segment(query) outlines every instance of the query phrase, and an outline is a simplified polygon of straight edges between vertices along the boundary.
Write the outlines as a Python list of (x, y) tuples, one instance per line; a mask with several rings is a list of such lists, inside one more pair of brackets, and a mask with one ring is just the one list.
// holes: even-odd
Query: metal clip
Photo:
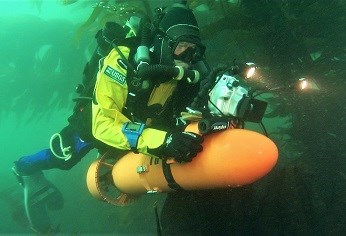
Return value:
[(159, 191), (154, 189), (152, 190), (148, 190), (147, 193), (150, 194), (157, 193)]
[(146, 166), (138, 166), (137, 169), (137, 173), (140, 174), (146, 172), (148, 172), (148, 167)]

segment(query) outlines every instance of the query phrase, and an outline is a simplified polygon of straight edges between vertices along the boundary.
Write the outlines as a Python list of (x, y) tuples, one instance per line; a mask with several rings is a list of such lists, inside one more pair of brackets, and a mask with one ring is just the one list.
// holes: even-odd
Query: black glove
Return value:
[(149, 150), (149, 152), (155, 155), (163, 158), (172, 157), (178, 162), (190, 162), (197, 154), (199, 152), (203, 150), (201, 143), (204, 141), (203, 137), (197, 134), (190, 132), (179, 132), (175, 133), (167, 134), (165, 140), (161, 146), (155, 149)]

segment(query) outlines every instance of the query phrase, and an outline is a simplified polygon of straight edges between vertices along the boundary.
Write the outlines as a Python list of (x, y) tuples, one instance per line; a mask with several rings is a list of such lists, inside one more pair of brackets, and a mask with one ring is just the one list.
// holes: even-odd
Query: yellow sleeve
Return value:
[[(130, 146), (126, 137), (122, 132), (122, 127), (125, 122), (129, 121), (129, 119), (121, 113), (126, 103), (128, 93), (128, 89), (126, 81), (126, 70), (118, 65), (116, 58), (117, 52), (113, 50), (105, 59), (102, 67), (99, 71), (97, 77), (94, 94), (94, 101), (92, 108), (92, 131), (95, 138), (108, 145), (123, 150), (131, 150)], [(167, 132), (150, 128), (145, 128), (142, 134), (139, 138), (137, 148), (140, 153), (151, 155), (147, 153), (147, 147), (151, 148), (155, 148), (161, 145)], [(129, 49), (125, 47), (119, 47), (127, 58), (129, 53)]]

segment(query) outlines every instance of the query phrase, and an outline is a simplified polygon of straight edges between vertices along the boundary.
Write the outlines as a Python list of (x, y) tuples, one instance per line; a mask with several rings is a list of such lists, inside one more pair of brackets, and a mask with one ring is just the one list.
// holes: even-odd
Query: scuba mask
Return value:
[(173, 59), (182, 61), (189, 64), (194, 64), (199, 61), (203, 59), (204, 51), (205, 51), (205, 47), (206, 46), (193, 44), (185, 47), (182, 52), (180, 52), (177, 56), (176, 52), (176, 48), (180, 46), (178, 45), (181, 43), (175, 43), (175, 45), (176, 46), (172, 47), (172, 51)]

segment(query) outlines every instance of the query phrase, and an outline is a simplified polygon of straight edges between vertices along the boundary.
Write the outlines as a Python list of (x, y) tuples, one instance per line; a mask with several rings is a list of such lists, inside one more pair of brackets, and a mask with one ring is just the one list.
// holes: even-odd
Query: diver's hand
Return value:
[(202, 144), (203, 140), (203, 137), (197, 134), (190, 132), (178, 132), (174, 133), (168, 133), (162, 145), (159, 147), (149, 152), (162, 158), (174, 158), (178, 162), (190, 162), (197, 154), (199, 152), (203, 150)]

